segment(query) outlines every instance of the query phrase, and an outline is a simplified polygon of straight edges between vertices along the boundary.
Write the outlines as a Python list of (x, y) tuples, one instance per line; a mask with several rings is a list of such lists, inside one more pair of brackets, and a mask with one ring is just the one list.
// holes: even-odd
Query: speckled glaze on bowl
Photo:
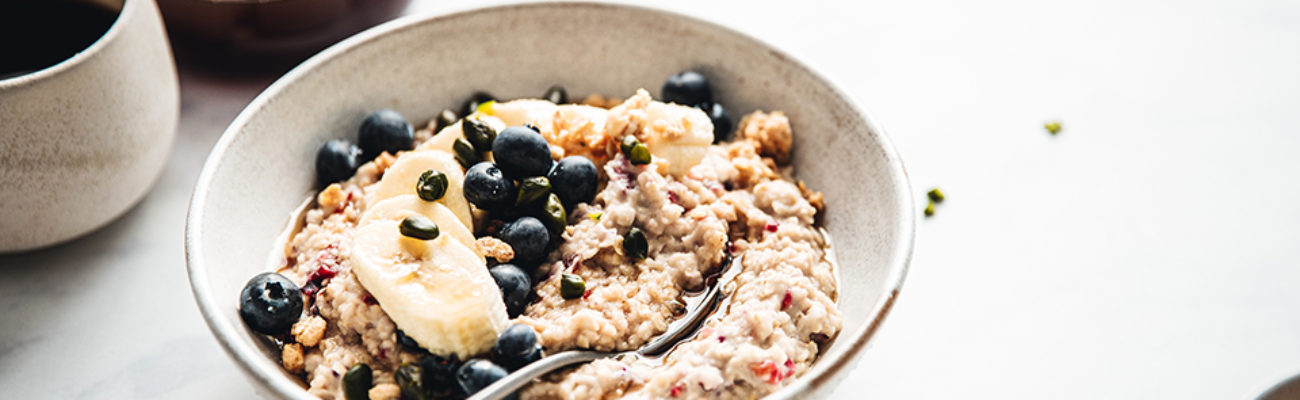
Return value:
[(179, 115), (179, 89), (177, 76), (168, 41), (154, 0), (125, 0), (117, 20), (96, 42), (67, 60), (36, 72), (0, 80), (0, 253), (30, 250), (63, 242), (87, 234), (120, 216), (143, 197), (159, 175), (171, 147)]
[(794, 159), (797, 177), (825, 193), (827, 209), (823, 220), (836, 245), (842, 285), (838, 305), (844, 316), (844, 329), (811, 370), (770, 398), (808, 398), (826, 396), (854, 365), (896, 299), (910, 259), (916, 216), (903, 164), (881, 129), (822, 77), (777, 50), (744, 35), (710, 23), (670, 13), (634, 7), (596, 4), (551, 3), (496, 7), (440, 16), (404, 18), (376, 27), (329, 48), (288, 73), (252, 102), (225, 132), (206, 162), (192, 199), (186, 229), (186, 246), (189, 274), (198, 305), (217, 339), (257, 385), (278, 398), (310, 399), (298, 380), (280, 369), (275, 348), (245, 329), (236, 312), (238, 292), (249, 277), (268, 268), (267, 255), (294, 208), (312, 193), (314, 152), (329, 138), (354, 138), (359, 121), (373, 109), (392, 108), (421, 123), (443, 108), (454, 107), (474, 90), (487, 90), (502, 98), (538, 96), (551, 84), (563, 84), (572, 94), (599, 93), (626, 97), (642, 86), (655, 92), (666, 76), (689, 67), (702, 70), (711, 77), (718, 98), (738, 116), (757, 109), (786, 111), (796, 133)]

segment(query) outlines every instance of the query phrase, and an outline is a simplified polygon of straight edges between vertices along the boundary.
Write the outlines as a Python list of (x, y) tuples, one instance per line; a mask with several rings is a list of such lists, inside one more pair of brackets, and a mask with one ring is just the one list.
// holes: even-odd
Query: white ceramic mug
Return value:
[(176, 71), (168, 41), (155, 0), (111, 0), (122, 9), (113, 24), (97, 41), (74, 56), (42, 70), (0, 80), (0, 253), (34, 249), (56, 244), (87, 234), (115, 219), (140, 200), (158, 176), (170, 149), (179, 114), (179, 92)]

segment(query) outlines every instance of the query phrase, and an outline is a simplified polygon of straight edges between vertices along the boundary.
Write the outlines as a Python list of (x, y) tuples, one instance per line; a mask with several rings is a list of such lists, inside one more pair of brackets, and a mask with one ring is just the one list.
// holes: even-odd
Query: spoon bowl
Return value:
[(570, 350), (546, 357), (514, 372), (471, 396), (469, 400), (497, 400), (505, 398), (535, 379), (566, 366), (599, 359), (627, 355), (655, 358), (665, 355), (681, 341), (693, 336), (733, 288), (728, 285), (740, 271), (740, 258), (730, 258), (715, 275), (713, 283), (688, 312), (680, 319), (671, 323), (667, 330), (637, 350), (620, 352), (604, 352), (584, 350)]

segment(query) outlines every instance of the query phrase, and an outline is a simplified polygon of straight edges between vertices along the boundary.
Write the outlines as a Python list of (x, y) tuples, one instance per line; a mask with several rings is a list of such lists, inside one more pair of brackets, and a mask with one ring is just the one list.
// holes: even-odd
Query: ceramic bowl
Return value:
[(114, 24), (90, 46), (56, 65), (23, 75), (0, 79), (0, 253), (30, 250), (60, 243), (89, 233), (115, 219), (139, 201), (158, 178), (171, 146), (179, 116), (179, 89), (176, 71), (159, 12), (153, 0), (120, 0), (103, 2), (122, 7)]
[(445, 15), (399, 19), (354, 36), (309, 59), (268, 88), (242, 112), (217, 143), (202, 172), (190, 205), (185, 239), (190, 280), (199, 306), (215, 337), (258, 386), (280, 398), (309, 399), (299, 380), (281, 370), (276, 349), (245, 329), (236, 312), (238, 292), (251, 276), (267, 269), (274, 239), (284, 229), (292, 211), (313, 192), (315, 152), (329, 138), (354, 138), (358, 122), (373, 109), (394, 108), (414, 121), (426, 121), (442, 109), (455, 107), (474, 90), (487, 90), (502, 98), (538, 96), (551, 84), (562, 84), (573, 94), (600, 93), (626, 97), (639, 88), (657, 90), (667, 76), (690, 67), (710, 75), (717, 97), (738, 116), (757, 109), (782, 110), (790, 117), (796, 137), (793, 157), (797, 177), (825, 194), (827, 209), (823, 220), (837, 247), (841, 290), (838, 303), (845, 319), (842, 331), (810, 371), (771, 398), (805, 398), (825, 396), (852, 368), (897, 297), (911, 255), (915, 215), (908, 182), (901, 160), (880, 128), (825, 79), (779, 51), (749, 37), (707, 22), (662, 11), (615, 5), (551, 3), (497, 7)]

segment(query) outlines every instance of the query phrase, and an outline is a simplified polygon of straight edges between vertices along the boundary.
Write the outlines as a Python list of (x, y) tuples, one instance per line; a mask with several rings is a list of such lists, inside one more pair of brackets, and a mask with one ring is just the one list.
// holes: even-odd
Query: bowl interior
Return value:
[(745, 36), (711, 24), (673, 14), (623, 6), (583, 4), (548, 4), (499, 7), (443, 16), (399, 20), (368, 31), (331, 48), (289, 73), (249, 106), (219, 141), (204, 169), (191, 205), (186, 242), (191, 278), (200, 307), (219, 340), (257, 382), (284, 397), (305, 397), (297, 383), (278, 369), (275, 351), (246, 331), (236, 314), (237, 294), (248, 278), (266, 269), (273, 242), (296, 206), (313, 193), (314, 155), (320, 144), (331, 138), (355, 138), (358, 123), (368, 112), (385, 107), (397, 110), (419, 125), (444, 108), (455, 107), (473, 90), (487, 90), (500, 98), (537, 97), (551, 84), (563, 84), (572, 96), (599, 93), (622, 98), (643, 87), (655, 94), (665, 77), (692, 67), (709, 75), (717, 97), (737, 118), (756, 109), (785, 111), (796, 133), (794, 161), (796, 177), (827, 196), (824, 223), (836, 244), (841, 280), (839, 306), (844, 316), (844, 330), (809, 374), (782, 393), (813, 389), (828, 392), (836, 372), (850, 365), (885, 312), (902, 279), (911, 250), (913, 214), (908, 185), (899, 160), (881, 132), (827, 82), (779, 52)]

